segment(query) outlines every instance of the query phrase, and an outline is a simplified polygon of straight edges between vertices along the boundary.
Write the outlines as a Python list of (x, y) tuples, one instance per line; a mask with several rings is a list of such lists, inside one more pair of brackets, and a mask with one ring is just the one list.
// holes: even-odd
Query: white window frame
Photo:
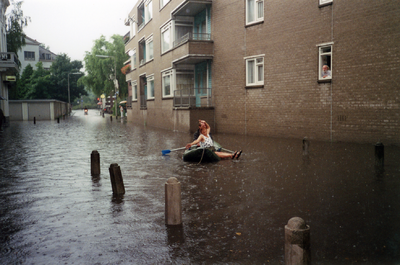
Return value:
[(152, 18), (152, 0), (149, 0), (145, 2), (145, 24), (147, 24)]
[[(319, 55), (318, 62), (318, 80), (322, 81), (331, 80), (332, 78), (332, 67), (333, 59), (332, 55), (333, 49), (333, 43), (326, 43), (328, 44), (324, 44), (318, 45), (318, 51)], [(327, 77), (323, 77), (322, 74), (322, 67), (326, 64), (330, 64), (330, 70), (329, 68), (330, 74), (331, 75)], [(329, 56), (330, 58), (330, 62), (328, 63), (323, 60), (324, 55), (325, 56)], [(325, 49), (330, 47), (330, 51), (326, 51)]]
[[(171, 21), (167, 23), (161, 28), (161, 54), (162, 54), (172, 49), (173, 43), (172, 25), (172, 21)], [(163, 34), (168, 31), (169, 29), (169, 41), (168, 45), (169, 45), (168, 49), (165, 49), (164, 51), (164, 38), (163, 40), (164, 35)]]
[(168, 4), (171, 0), (160, 0), (160, 9), (161, 9)]
[[(147, 62), (146, 60), (147, 56), (147, 52), (146, 41), (144, 37), (142, 37), (138, 42), (138, 51), (137, 55), (139, 63), (139, 67), (143, 65)], [(143, 57), (141, 60), (140, 58), (141, 54), (140, 49), (140, 47), (143, 42), (144, 44), (144, 46), (146, 50), (146, 57)]]
[(329, 4), (333, 3), (333, 0), (319, 0), (319, 4), (320, 6)]
[[(256, 23), (258, 23), (264, 21), (264, 0), (250, 0), (246, 0), (246, 25), (250, 25)], [(248, 15), (250, 11), (253, 12), (254, 19), (250, 21), (250, 17)], [(254, 6), (253, 8), (249, 7), (249, 5), (250, 1), (252, 1), (254, 2)], [(259, 10), (260, 5), (261, 3), (262, 9), (263, 10)], [(262, 13), (262, 16), (260, 16), (260, 13)]]
[[(264, 65), (264, 59), (265, 55), (263, 54), (264, 55), (259, 55), (255, 56), (245, 57), (246, 69), (246, 86), (257, 86), (264, 85), (264, 79), (265, 73), (264, 75), (265, 70)], [(253, 71), (254, 77), (254, 81), (249, 80), (249, 70)], [(254, 63), (252, 69), (249, 69), (249, 63), (252, 62)], [(262, 67), (262, 73), (263, 74), (259, 75), (259, 70), (258, 72), (259, 67)]]
[[(161, 75), (162, 77), (162, 92), (163, 98), (171, 98), (174, 96), (175, 84), (175, 70), (173, 69), (170, 69), (162, 71)], [(170, 76), (170, 94), (167, 95), (165, 90), (164, 77), (167, 77), (165, 76)]]
[(132, 70), (136, 69), (137, 65), (136, 63), (137, 55), (136, 48), (132, 49), (134, 50), (130, 50), (132, 51), (131, 62), (131, 70)]
[(134, 36), (135, 38), (136, 32), (136, 23), (135, 16), (131, 17), (133, 18), (129, 18), (130, 26), (130, 38), (131, 40)]
[(131, 101), (133, 102), (137, 101), (137, 81), (135, 80), (136, 81), (131, 81), (132, 92), (132, 96)]
[[(146, 50), (146, 56), (145, 61), (148, 62), (154, 59), (154, 48), (153, 35), (151, 35), (145, 40)], [(151, 45), (151, 49), (150, 48)], [(151, 52), (149, 51), (151, 50)]]
[[(154, 74), (151, 75), (147, 76), (146, 75), (147, 89), (147, 97), (148, 101), (150, 99), (154, 99), (155, 97), (155, 93), (154, 80)], [(151, 88), (150, 83), (152, 82), (153, 84), (153, 93), (154, 93), (152, 96), (151, 93)]]

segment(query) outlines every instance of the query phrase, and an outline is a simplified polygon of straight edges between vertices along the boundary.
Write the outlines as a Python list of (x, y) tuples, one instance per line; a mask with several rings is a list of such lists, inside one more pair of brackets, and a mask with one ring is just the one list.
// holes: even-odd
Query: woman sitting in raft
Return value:
[[(186, 144), (186, 149), (189, 149), (192, 145), (196, 145), (199, 143), (201, 147), (206, 148), (214, 146), (213, 141), (210, 136), (210, 127), (207, 123), (207, 122), (203, 120), (199, 120), (199, 126), (200, 134), (198, 138), (191, 143)], [(236, 150), (233, 154), (229, 153), (223, 152), (214, 151), (216, 155), (222, 159), (230, 158), (232, 159), (236, 158), (237, 159), (239, 158), (242, 152), (241, 149), (238, 153)]]

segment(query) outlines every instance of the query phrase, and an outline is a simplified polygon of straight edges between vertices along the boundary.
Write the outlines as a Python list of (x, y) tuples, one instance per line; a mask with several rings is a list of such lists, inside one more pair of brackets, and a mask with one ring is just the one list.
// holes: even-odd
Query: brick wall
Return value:
[[(399, 133), (399, 53), (400, 11), (400, 6), (392, 1), (356, 1), (334, 0), (334, 4), (319, 8), (317, 0), (289, 1), (264, 1), (264, 22), (256, 25), (245, 27), (245, 0), (221, 0), (213, 2), (213, 30), (215, 50), (213, 65), (213, 85), (216, 108), (216, 121), (218, 132), (231, 132), (254, 135), (302, 138), (306, 136), (312, 139), (341, 141), (374, 142), (380, 140), (387, 142), (400, 143)], [(264, 54), (264, 88), (245, 88), (245, 57)], [(332, 69), (333, 78), (331, 83), (318, 83), (318, 44), (333, 42)]]

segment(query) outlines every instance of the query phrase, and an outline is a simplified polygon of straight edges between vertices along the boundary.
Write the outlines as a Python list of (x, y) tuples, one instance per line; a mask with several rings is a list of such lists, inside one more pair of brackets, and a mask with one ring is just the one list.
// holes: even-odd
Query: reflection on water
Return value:
[[(272, 264), (283, 264), (284, 248), (284, 227), (289, 219), (295, 216), (303, 218), (311, 228), (311, 252), (313, 264), (395, 264), (400, 262), (400, 231), (397, 226), (400, 215), (400, 164), (400, 147), (385, 146), (385, 171), (377, 174), (374, 165), (374, 143), (363, 145), (359, 144), (310, 142), (307, 154), (303, 154), (302, 140), (261, 138), (214, 134), (214, 139), (230, 150), (241, 149), (245, 151), (239, 160), (226, 160), (211, 164), (182, 163), (180, 150), (161, 157), (161, 150), (181, 147), (191, 140), (191, 135), (144, 127), (140, 124), (125, 123), (101, 117), (93, 110), (88, 115), (78, 112), (67, 120), (56, 121), (14, 122), (0, 134), (0, 221), (1, 225), (0, 250), (0, 264), (28, 263), (33, 264), (187, 264), (191, 263)], [(176, 177), (182, 185), (183, 226), (165, 227), (164, 222), (164, 183), (171, 177)], [(117, 163), (121, 168), (126, 191), (125, 196), (113, 197), (108, 170), (111, 163)], [(90, 177), (90, 155), (93, 150), (100, 152), (101, 174), (99, 178)]]

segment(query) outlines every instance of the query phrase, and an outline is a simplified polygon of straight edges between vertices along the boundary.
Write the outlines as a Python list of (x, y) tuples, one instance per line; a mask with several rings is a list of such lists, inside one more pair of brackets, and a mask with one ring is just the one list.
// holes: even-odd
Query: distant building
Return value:
[(201, 0), (138, 0), (125, 22), (131, 29), (125, 36), (125, 52), (131, 56), (126, 63), (126, 78), (129, 90), (128, 119), (169, 130), (192, 131), (197, 128), (197, 118), (208, 120), (214, 132), (275, 137), (304, 138), (326, 141), (339, 141), (400, 143), (400, 37), (400, 6), (397, 1), (387, 0), (373, 1), (321, 0), (287, 1), (279, 0)]
[(22, 74), (26, 66), (30, 64), (36, 70), (36, 65), (39, 61), (43, 63), (43, 69), (49, 70), (51, 65), (56, 58), (57, 55), (50, 51), (40, 46), (41, 43), (31, 38), (27, 37), (25, 39), (26, 44), (22, 48), (22, 49), (18, 51), (18, 57), (21, 63), (21, 69), (20, 74)]
[(10, 4), (9, 0), (0, 0), (0, 28), (1, 32), (0, 37), (0, 107), (6, 119), (6, 124), (8, 124), (10, 114), (9, 113), (9, 86), (10, 82), (15, 82), (16, 75), (19, 71), (18, 62), (18, 58), (15, 53), (11, 53), (7, 52), (6, 29), (6, 18), (5, 16), (6, 10)]

